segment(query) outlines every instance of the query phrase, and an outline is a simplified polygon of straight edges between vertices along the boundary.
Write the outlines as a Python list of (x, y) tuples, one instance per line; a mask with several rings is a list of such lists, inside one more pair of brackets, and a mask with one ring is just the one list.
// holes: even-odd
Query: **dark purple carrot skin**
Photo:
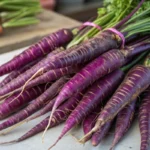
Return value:
[(43, 93), (32, 102), (34, 103), (31, 103), (26, 107), (22, 110), (18, 112), (9, 118), (4, 122), (0, 124), (0, 130), (6, 129), (7, 128), (27, 118), (37, 111), (44, 106), (47, 101), (54, 98), (57, 94), (61, 88), (67, 80), (67, 78), (65, 77), (63, 77), (61, 78), (53, 84)]
[[(73, 96), (69, 99), (63, 104), (62, 104), (54, 114), (53, 119), (52, 117), (52, 121), (49, 128), (55, 127), (56, 126), (65, 121), (68, 117), (72, 110), (76, 109), (75, 108), (78, 104), (81, 99), (82, 99), (83, 93), (79, 93)], [(37, 134), (42, 131), (44, 131), (44, 130), (47, 126), (48, 125), (49, 117), (46, 117), (46, 118), (30, 130), (22, 136), (16, 140), (12, 141), (13, 142), (19, 142), (24, 140)]]
[(99, 104), (98, 107), (94, 110), (87, 116), (85, 118), (83, 121), (82, 126), (83, 124), (83, 128), (84, 134), (88, 133), (92, 128), (94, 126), (96, 119), (97, 118), (99, 113), (100, 113), (101, 110)]
[[(137, 98), (141, 92), (142, 92), (149, 86), (150, 82), (150, 68), (146, 67), (143, 65), (138, 65), (131, 69), (122, 83), (112, 97), (108, 102), (101, 113), (98, 119), (103, 121), (108, 120), (112, 118), (113, 119), (120, 110)], [(112, 109), (113, 108), (115, 109)]]
[(120, 70), (116, 70), (118, 71), (115, 71), (101, 79), (100, 79), (93, 84), (84, 95), (82, 99), (78, 105), (70, 115), (67, 120), (66, 119), (65, 125), (56, 143), (72, 128), (79, 123), (95, 109), (98, 105), (102, 105), (104, 103), (105, 99), (109, 97), (115, 90), (119, 84), (121, 82), (124, 75), (124, 73)]
[[(97, 118), (101, 110), (99, 104), (98, 107), (87, 116), (85, 118), (85, 120), (84, 118), (82, 125), (83, 123), (82, 127), (83, 125), (83, 130), (84, 134), (87, 134), (94, 126)], [(92, 137), (89, 137), (85, 140), (87, 141)]]
[(136, 35), (138, 36), (137, 39), (135, 39), (132, 41), (126, 44), (129, 46), (140, 43), (141, 42), (149, 38), (150, 36), (149, 34), (145, 35)]
[[(36, 60), (24, 66), (24, 67), (14, 71), (7, 76), (2, 82), (1, 80), (0, 87), (2, 87), (18, 76), (24, 72), (29, 69), (34, 65), (39, 62), (42, 58), (40, 58)], [(49, 58), (57, 54), (63, 50), (64, 49), (61, 48), (57, 49), (48, 54), (47, 57)]]
[[(33, 75), (41, 68), (46, 65), (48, 64), (45, 64), (51, 60), (59, 59), (59, 57), (61, 57), (65, 55), (73, 50), (74, 50), (75, 45), (72, 49), (62, 51), (62, 49), (62, 48), (57, 49), (55, 50), (55, 53), (54, 53), (54, 51), (53, 51), (49, 54), (48, 55), (47, 57), (43, 59), (38, 63), (32, 67), (33, 68), (27, 70), (27, 71), (23, 73), (13, 80), (8, 84), (6, 85), (2, 88), (1, 87), (0, 96), (5, 94), (9, 94), (8, 93), (17, 89), (25, 84), (31, 77)], [(39, 74), (38, 76), (41, 75), (41, 74), (46, 72), (50, 70), (46, 70), (44, 71), (42, 70)], [(59, 52), (56, 54), (55, 54), (57, 52), (56, 51), (60, 51), (62, 52)], [(51, 53), (53, 53), (54, 55), (51, 55)]]
[(66, 83), (61, 91), (58, 96), (54, 105), (54, 107), (52, 111), (60, 105), (64, 100), (68, 98), (79, 90), (80, 91), (84, 89), (94, 82), (95, 81), (100, 78), (121, 67), (122, 66), (131, 58), (135, 55), (139, 53), (150, 49), (150, 43), (142, 43), (142, 44), (137, 46), (128, 48), (129, 49), (121, 50), (115, 49), (107, 52), (97, 58), (88, 64), (84, 67), (76, 74)]
[(128, 105), (119, 112), (117, 116), (116, 121), (115, 133), (113, 142), (110, 150), (112, 150), (115, 146), (120, 140), (128, 130), (130, 127), (134, 117), (135, 110), (136, 104), (136, 100), (135, 100), (130, 104)]
[[(104, 31), (95, 37), (90, 39), (91, 40), (86, 41), (81, 44), (77, 46), (75, 46), (75, 49), (69, 53), (64, 57), (59, 58), (56, 63), (56, 61), (51, 64), (49, 64), (51, 68), (51, 69), (63, 67), (70, 65), (74, 65), (75, 63), (79, 64), (83, 63), (88, 62), (91, 60), (92, 60), (100, 55), (105, 52), (111, 49), (115, 48), (119, 48), (121, 45), (121, 39), (115, 34), (109, 31)], [(48, 66), (45, 66), (45, 70), (46, 68)], [(55, 67), (54, 65), (55, 62)], [(71, 48), (72, 50), (72, 47)]]
[(102, 140), (106, 135), (108, 132), (111, 126), (113, 121), (110, 121), (108, 122), (102, 126), (99, 130), (92, 135), (92, 137), (91, 142), (93, 146), (97, 146)]
[(38, 114), (34, 114), (36, 115), (29, 117), (31, 118), (26, 119), (27, 122), (31, 120), (35, 119), (45, 114), (50, 111), (51, 111), (56, 99), (55, 98), (51, 100), (47, 103), (49, 104), (47, 104), (38, 112), (36, 113)]
[(30, 47), (20, 54), (18, 55), (8, 62), (4, 64), (0, 67), (0, 76), (4, 75), (5, 74), (9, 73), (14, 70), (18, 69), (30, 62), (34, 60), (43, 56), (59, 47), (64, 45), (68, 43), (72, 38), (73, 36), (71, 31), (66, 29), (62, 29), (58, 31), (49, 35), (49, 36), (43, 38), (42, 40), (35, 44)]
[(145, 93), (144, 98), (143, 97), (142, 103), (139, 110), (139, 125), (141, 137), (141, 143), (140, 150), (148, 150), (149, 148), (150, 131), (150, 114), (149, 110), (150, 106), (150, 86)]
[[(53, 70), (51, 70), (34, 79), (29, 82), (26, 86), (25, 89), (27, 89), (35, 86), (41, 84), (54, 81), (55, 80), (56, 80), (65, 75), (74, 73), (78, 71), (79, 71), (79, 67), (77, 66), (69, 66), (71, 67), (66, 67)], [(20, 90), (21, 92), (22, 88), (21, 88), (16, 91), (19, 91)]]
[(42, 71), (40, 72), (45, 72), (54, 69), (65, 67), (77, 64), (82, 64), (91, 60), (103, 53), (113, 48), (117, 48), (120, 47), (121, 43), (120, 38), (116, 35), (113, 33), (106, 31), (105, 32), (92, 39), (91, 39), (87, 42), (86, 42), (81, 45), (76, 46), (72, 47), (67, 50), (61, 52), (54, 56), (55, 57), (50, 59), (48, 58), (47, 58), (41, 61), (36, 65), (31, 68), (24, 73), (19, 76), (2, 89), (0, 91), (0, 96), (1, 96), (10, 92), (24, 85), (27, 80), (31, 78), (37, 71), (42, 68)]
[(44, 92), (45, 89), (46, 91), (46, 86), (48, 89), (48, 86), (44, 85), (39, 85), (41, 86), (37, 86), (33, 88), (26, 90), (18, 97), (17, 96), (21, 93), (17, 93), (8, 98), (2, 103), (0, 105), (0, 119), (4, 119), (5, 118), (12, 113), (15, 112), (29, 102), (36, 98)]
[(105, 106), (103, 110), (101, 112), (93, 129), (80, 140), (80, 142), (84, 143), (84, 139), (85, 140), (87, 136), (89, 136), (93, 133), (97, 131), (100, 127), (110, 120), (114, 119), (114, 118), (118, 113), (121, 109), (122, 109), (127, 105), (136, 99), (140, 94), (142, 92), (149, 86), (150, 82), (150, 68), (143, 65), (138, 65), (131, 69), (124, 80), (116, 91)]
[(63, 51), (64, 50), (66, 50), (62, 47), (61, 47), (57, 49), (52, 51), (53, 52), (48, 53), (47, 57), (50, 58), (55, 55)]
[(24, 72), (29, 69), (34, 65), (40, 61), (42, 59), (37, 59), (39, 60), (36, 60), (30, 63), (19, 69), (12, 72), (5, 78), (3, 78), (5, 79), (0, 82), (0, 87), (3, 87), (4, 86), (18, 76)]

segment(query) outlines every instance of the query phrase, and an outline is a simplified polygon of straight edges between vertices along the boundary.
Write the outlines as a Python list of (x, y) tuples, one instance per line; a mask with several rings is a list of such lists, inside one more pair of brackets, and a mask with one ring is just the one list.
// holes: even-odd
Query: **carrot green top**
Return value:
[[(121, 0), (123, 1), (117, 0), (104, 0), (104, 7), (98, 9), (98, 14), (97, 18), (92, 22), (100, 26), (104, 30), (108, 28), (111, 28), (116, 26), (120, 20), (121, 20), (125, 17), (139, 4), (140, 0)], [(137, 12), (123, 25), (122, 25), (118, 28), (117, 29), (121, 32), (125, 33), (125, 37), (128, 37), (136, 33), (147, 32), (147, 30), (149, 27), (143, 29), (143, 24), (146, 23), (148, 24), (150, 18), (148, 17), (150, 14), (150, 2), (146, 1), (145, 1)], [(86, 27), (82, 30), (81, 30), (79, 34), (69, 43), (68, 48), (72, 46), (80, 43), (85, 40), (86, 40), (95, 36), (102, 31), (94, 27)], [(137, 22), (138, 20), (138, 24)]]

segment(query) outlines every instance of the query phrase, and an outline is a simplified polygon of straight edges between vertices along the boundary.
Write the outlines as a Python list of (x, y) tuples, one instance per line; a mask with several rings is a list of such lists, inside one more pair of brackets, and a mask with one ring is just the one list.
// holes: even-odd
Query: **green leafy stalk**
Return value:
[(37, 13), (41, 12), (42, 10), (42, 9), (38, 0), (1, 0), (0, 3), (1, 17), (2, 22), (1, 24), (3, 28), (7, 28), (14, 27), (24, 26), (37, 23), (40, 21), (36, 18)]
[[(98, 9), (98, 16), (95, 21), (92, 22), (98, 25), (104, 29), (108, 28), (109, 27), (113, 27), (115, 25), (128, 14), (137, 6), (140, 0), (108, 0), (104, 0), (104, 7)], [(78, 35), (69, 43), (68, 47), (70, 47), (77, 44), (81, 43), (81, 42), (97, 35), (100, 31), (97, 29), (93, 27), (89, 30), (89, 31), (84, 34)], [(87, 26), (86, 28), (88, 28)], [(82, 34), (82, 31), (81, 32)]]
[(10, 21), (3, 24), (4, 29), (5, 28), (12, 27), (19, 27), (28, 25), (35, 24), (39, 23), (39, 20), (33, 17), (27, 17), (17, 20), (17, 22), (15, 21)]
[(145, 57), (148, 53), (149, 52), (145, 52), (141, 54), (131, 62), (127, 65), (121, 68), (122, 71), (124, 72), (128, 72), (128, 70), (129, 70), (135, 65), (145, 58)]

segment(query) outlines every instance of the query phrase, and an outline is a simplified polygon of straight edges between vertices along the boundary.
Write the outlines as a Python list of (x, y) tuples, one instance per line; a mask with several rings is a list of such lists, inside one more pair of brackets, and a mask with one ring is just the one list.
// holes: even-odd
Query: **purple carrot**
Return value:
[(5, 78), (3, 78), (5, 79), (0, 82), (0, 87), (3, 87), (4, 86), (18, 76), (24, 72), (29, 69), (34, 65), (40, 61), (42, 59), (37, 59), (39, 60), (36, 60), (30, 63), (19, 69), (12, 72)]
[(149, 110), (150, 106), (150, 86), (145, 93), (144, 98), (143, 97), (142, 103), (140, 107), (139, 114), (139, 125), (141, 137), (141, 143), (140, 150), (149, 150), (149, 146), (150, 132), (150, 114)]
[[(42, 58), (40, 58), (26, 65), (22, 68), (21, 68), (10, 73), (4, 80), (0, 82), (0, 87), (2, 87), (8, 83), (19, 75), (21, 74), (32, 67), (34, 65), (39, 62)], [(51, 52), (46, 56), (49, 57), (49, 58), (57, 54), (63, 50), (63, 48), (58, 48), (60, 49), (57, 49)]]
[(15, 57), (11, 60), (1, 66), (0, 67), (0, 76), (4, 75), (5, 74), (9, 73), (14, 70), (18, 69), (36, 59), (41, 57), (54, 50), (58, 47), (62, 46), (66, 44), (71, 40), (73, 36), (71, 31), (66, 29), (63, 29), (58, 31), (54, 33), (53, 33), (48, 36), (43, 38), (42, 40), (28, 48), (20, 54)]
[(26, 90), (19, 96), (18, 97), (19, 93), (17, 93), (8, 98), (2, 103), (0, 105), (0, 119), (3, 119), (12, 113), (15, 112), (26, 104), (40, 95), (45, 91), (43, 90), (47, 90), (44, 88), (49, 87), (45, 85), (45, 84), (43, 85), (37, 86), (33, 88)]
[[(72, 110), (77, 106), (79, 102), (82, 98), (83, 93), (79, 93), (73, 96), (63, 104), (59, 107), (59, 109), (55, 112), (53, 117), (52, 122), (49, 128), (55, 127), (56, 126), (65, 121), (68, 117)], [(46, 117), (46, 118), (30, 130), (22, 136), (16, 140), (10, 142), (2, 143), (0, 144), (5, 144), (9, 143), (20, 142), (26, 139), (35, 135), (44, 130), (47, 126), (49, 121), (49, 117)]]
[(150, 49), (150, 44), (149, 42), (147, 43), (141, 43), (140, 45), (133, 47), (128, 47), (127, 49), (121, 50), (116, 49), (112, 50), (109, 51), (100, 56), (93, 61), (88, 64), (76, 74), (66, 83), (61, 91), (57, 97), (54, 105), (52, 111), (51, 115), (52, 117), (53, 113), (56, 109), (64, 100), (68, 98), (79, 90), (80, 91), (87, 87), (92, 83), (98, 79), (115, 70), (119, 68), (124, 65), (127, 61), (127, 60), (132, 58), (135, 55), (141, 52), (146, 51)]
[(65, 125), (62, 131), (60, 136), (58, 138), (56, 142), (51, 146), (55, 146), (58, 141), (72, 128), (79, 123), (94, 110), (99, 104), (100, 106), (105, 103), (107, 98), (113, 93), (119, 84), (121, 82), (124, 75), (124, 74), (121, 70), (117, 70), (106, 76), (101, 79), (100, 79), (93, 84), (84, 95), (82, 99), (78, 105), (70, 115), (67, 120), (66, 119)]
[[(42, 74), (40, 73), (46, 72), (53, 69), (61, 68), (74, 65), (77, 64), (83, 64), (95, 58), (101, 54), (113, 48), (119, 48), (121, 45), (121, 39), (113, 33), (109, 31), (103, 31), (105, 32), (98, 35), (98, 36), (91, 39), (87, 42), (85, 42), (82, 44), (69, 48), (69, 49), (59, 53), (52, 59), (46, 58), (37, 64), (27, 71), (19, 76), (11, 82), (6, 86), (0, 90), (0, 96), (2, 96), (24, 85), (31, 77), (37, 73)], [(65, 52), (65, 56), (64, 54)]]
[(122, 109), (127, 105), (136, 99), (142, 91), (143, 92), (150, 84), (150, 67), (147, 67), (143, 65), (138, 65), (131, 69), (122, 83), (105, 106), (103, 110), (101, 112), (99, 116), (95, 125), (92, 130), (81, 139), (80, 142), (84, 143), (84, 140), (99, 129), (99, 128), (110, 120), (114, 119), (114, 118), (118, 113), (121, 109)]
[(38, 114), (34, 114), (36, 115), (29, 117), (31, 118), (26, 119), (27, 122), (37, 118), (43, 115), (52, 110), (52, 108), (55, 102), (56, 98), (54, 98), (54, 99), (49, 101), (48, 104), (47, 104), (38, 112), (36, 113)]
[[(81, 67), (77, 66), (71, 66), (69, 67), (61, 68), (53, 70), (51, 70), (34, 79), (29, 82), (26, 86), (25, 89), (27, 89), (35, 86), (41, 84), (48, 82), (50, 82), (60, 78), (61, 77), (65, 75), (74, 73), (80, 70), (78, 69), (82, 67), (80, 66)], [(16, 90), (15, 89), (15, 93), (17, 91), (21, 91), (22, 89), (22, 87)]]
[(92, 137), (91, 141), (93, 146), (97, 146), (106, 135), (108, 132), (111, 126), (113, 121), (110, 121), (108, 122), (102, 126), (101, 127), (98, 131), (93, 134)]
[(55, 55), (65, 50), (63, 47), (61, 47), (57, 48), (58, 49), (51, 51), (53, 52), (48, 53), (47, 57), (50, 58)]
[(128, 105), (124, 108), (118, 113), (116, 121), (115, 134), (113, 142), (111, 146), (110, 150), (112, 150), (115, 146), (120, 140), (128, 130), (130, 127), (134, 117), (136, 102), (136, 100), (135, 100), (130, 104)]
[[(10, 92), (14, 93), (14, 91), (25, 84), (28, 80), (33, 75), (37, 72), (37, 70), (43, 66), (47, 66), (47, 62), (49, 62), (51, 60), (59, 59), (59, 57), (61, 57), (72, 51), (73, 51), (75, 46), (71, 49), (62, 51), (62, 48), (56, 49), (58, 50), (53, 51), (47, 55), (47, 57), (43, 59), (38, 63), (35, 65), (30, 69), (20, 75), (2, 88), (1, 87), (1, 91), (0, 93), (2, 92), (4, 96), (3, 95), (0, 99), (4, 98), (10, 94), (11, 94)], [(38, 76), (50, 70), (51, 69), (48, 69), (44, 71), (42, 69), (40, 73), (39, 71), (39, 75), (36, 76)], [(55, 55), (50, 55), (53, 53)], [(30, 77), (30, 73), (32, 74)], [(26, 74), (25, 76), (24, 78), (24, 74)], [(0, 95), (1, 97), (1, 93)], [(59, 52), (60, 51), (62, 52)]]
[[(71, 65), (69, 66), (76, 64), (82, 64), (91, 60), (95, 58), (101, 54), (111, 49), (118, 48), (120, 47), (123, 41), (122, 40), (118, 35), (118, 34), (113, 33), (115, 32), (105, 30), (95, 37), (87, 41), (83, 42), (83, 43), (72, 48), (72, 47), (66, 51), (66, 55), (62, 57), (57, 57), (58, 59), (51, 60), (47, 59), (41, 63), (36, 65), (38, 66), (36, 67), (34, 67), (29, 70), (20, 76), (16, 79), (17, 83), (15, 81), (13, 82), (4, 89), (6, 90), (1, 90), (0, 96), (12, 91), (13, 90), (20, 87), (20, 86), (24, 85), (24, 83), (34, 75), (40, 72), (45, 72), (52, 69), (60, 68), (65, 67)], [(117, 28), (124, 24), (127, 20), (128, 19), (130, 19), (133, 14), (137, 11), (144, 1), (145, 0), (142, 0), (136, 8), (124, 19), (115, 26), (115, 28)]]
[[(100, 110), (100, 106), (97, 107), (97, 108), (88, 115), (87, 115), (83, 121), (82, 125), (83, 123), (83, 128), (84, 134), (87, 134), (94, 126), (97, 118), (99, 114), (101, 109)], [(87, 141), (92, 137), (90, 137), (85, 140)]]
[(67, 78), (65, 77), (63, 77), (61, 78), (53, 84), (42, 94), (37, 98), (36, 97), (36, 101), (35, 99), (34, 102), (30, 104), (22, 110), (15, 114), (9, 118), (4, 122), (0, 124), (0, 130), (6, 129), (7, 128), (17, 123), (18, 123), (27, 118), (37, 111), (44, 106), (45, 103), (49, 100), (54, 98), (64, 84), (67, 80)]

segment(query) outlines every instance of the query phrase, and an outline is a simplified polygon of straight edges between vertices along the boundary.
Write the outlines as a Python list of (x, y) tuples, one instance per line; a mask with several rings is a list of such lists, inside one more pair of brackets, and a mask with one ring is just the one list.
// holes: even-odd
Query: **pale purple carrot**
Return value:
[(150, 44), (149, 42), (147, 43), (142, 43), (137, 46), (129, 47), (127, 49), (121, 50), (116, 49), (112, 50), (109, 51), (100, 56), (88, 64), (76, 74), (66, 83), (61, 91), (57, 97), (54, 105), (52, 111), (51, 115), (52, 117), (53, 113), (60, 104), (68, 98), (79, 90), (80, 91), (84, 89), (94, 82), (95, 81), (100, 78), (117, 69), (124, 65), (128, 60), (129, 59), (141, 52), (146, 51), (148, 51), (150, 48)]
[(44, 92), (45, 89), (46, 91), (46, 86), (48, 89), (48, 85), (47, 87), (44, 83), (44, 85), (37, 86), (30, 89), (26, 90), (19, 96), (18, 97), (19, 93), (17, 93), (8, 98), (2, 103), (0, 105), (0, 119), (3, 119), (14, 112), (15, 112), (29, 102), (36, 98)]
[[(74, 109), (78, 104), (81, 99), (82, 99), (83, 93), (79, 93), (73, 96), (58, 108), (58, 109), (54, 114), (52, 121), (52, 122), (49, 128), (55, 127), (56, 126), (63, 122), (67, 119), (69, 115)], [(45, 129), (48, 124), (49, 120), (49, 117), (46, 117), (46, 118), (30, 130), (22, 136), (16, 140), (8, 142), (2, 143), (0, 143), (1, 144), (7, 144), (16, 142), (20, 142), (24, 140), (37, 134)]]
[(130, 127), (134, 117), (135, 110), (136, 104), (136, 100), (135, 100), (130, 104), (128, 105), (119, 112), (117, 116), (116, 121), (115, 133), (112, 145), (111, 146), (110, 150), (112, 150), (115, 146), (121, 139), (128, 130)]
[(140, 94), (142, 92), (150, 85), (150, 67), (147, 67), (143, 65), (138, 65), (131, 69), (122, 83), (105, 106), (103, 110), (101, 112), (99, 116), (95, 125), (92, 130), (81, 139), (80, 142), (84, 143), (84, 140), (98, 130), (101, 126), (105, 124), (110, 120), (114, 119), (114, 118), (118, 113), (121, 109), (122, 109), (127, 105), (136, 99)]
[(93, 146), (97, 146), (107, 134), (111, 126), (113, 121), (110, 121), (108, 122), (102, 126), (101, 125), (101, 129), (100, 127), (99, 130), (95, 132), (92, 136), (91, 142)]
[(106, 76), (101, 79), (100, 79), (93, 84), (84, 95), (82, 99), (78, 105), (70, 115), (67, 120), (66, 119), (65, 125), (62, 131), (60, 136), (59, 136), (57, 140), (52, 146), (52, 147), (55, 146), (58, 141), (72, 128), (79, 123), (94, 110), (99, 105), (101, 109), (101, 105), (103, 105), (106, 101), (106, 100), (115, 90), (122, 80), (124, 75), (124, 74), (121, 70), (117, 70)]
[(1, 66), (0, 67), (0, 76), (4, 75), (5, 74), (9, 73), (14, 70), (18, 69), (34, 60), (43, 56), (59, 47), (60, 47), (66, 44), (71, 40), (73, 36), (71, 31), (67, 29), (61, 29), (54, 33), (53, 33), (48, 36), (43, 38), (42, 40), (28, 48), (20, 54), (15, 57), (11, 60)]
[(150, 104), (150, 86), (145, 93), (144, 97), (142, 101), (142, 103), (139, 110), (139, 125), (141, 137), (141, 143), (140, 150), (149, 150), (149, 146), (150, 132), (150, 110), (149, 112)]
[(43, 93), (32, 102), (34, 103), (31, 103), (26, 107), (22, 110), (18, 112), (12, 116), (7, 120), (0, 124), (0, 130), (2, 130), (14, 125), (14, 124), (18, 123), (27, 118), (37, 111), (44, 106), (47, 101), (54, 98), (57, 94), (61, 88), (68, 79), (66, 77), (62, 77), (53, 84)]

